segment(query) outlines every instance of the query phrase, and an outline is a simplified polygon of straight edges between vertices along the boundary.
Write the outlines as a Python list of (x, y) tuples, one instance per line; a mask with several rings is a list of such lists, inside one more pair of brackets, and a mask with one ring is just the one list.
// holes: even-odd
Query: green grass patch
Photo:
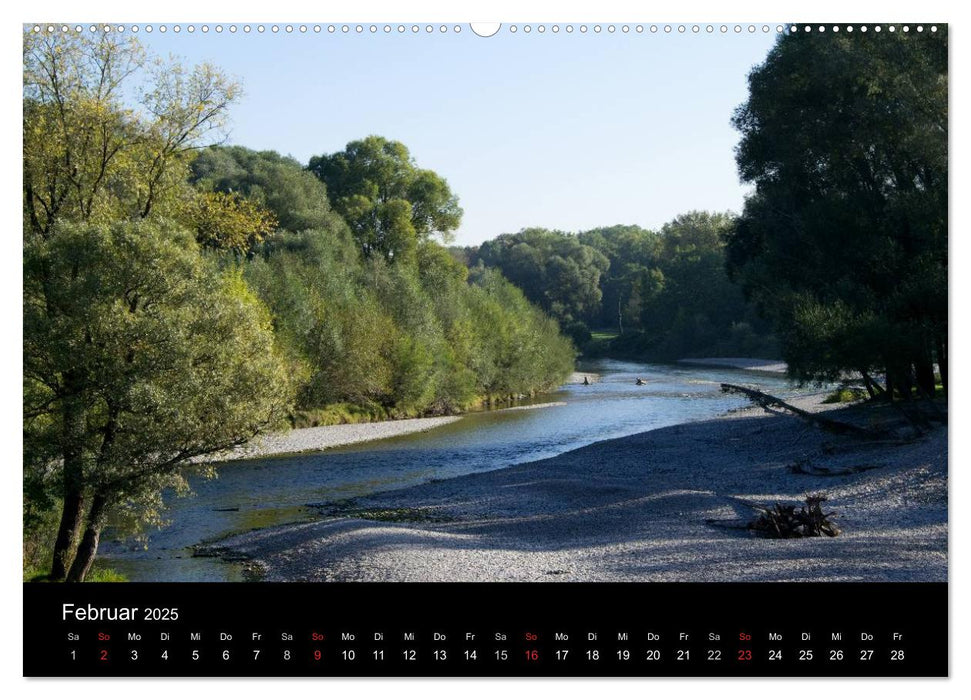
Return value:
[(129, 579), (123, 574), (113, 569), (105, 568), (95, 565), (91, 570), (86, 580), (88, 582), (107, 583), (112, 582), (128, 582)]
[(398, 508), (363, 510), (349, 513), (350, 516), (368, 520), (391, 522), (447, 522), (451, 519), (426, 508), (406, 508)]
[(841, 387), (827, 396), (822, 403), (827, 404), (849, 403), (863, 400), (867, 398), (867, 394), (865, 390), (855, 387)]
[[(103, 583), (128, 582), (129, 580), (125, 575), (113, 569), (94, 564), (84, 582)], [(44, 582), (49, 580), (49, 570), (43, 570), (34, 568), (29, 570), (25, 569), (23, 579), (26, 582)]]
[(415, 523), (425, 522), (430, 523), (439, 523), (450, 522), (454, 519), (431, 508), (421, 507), (379, 508), (365, 508), (355, 507), (353, 498), (321, 506), (320, 514), (325, 517), (345, 517), (384, 522)]

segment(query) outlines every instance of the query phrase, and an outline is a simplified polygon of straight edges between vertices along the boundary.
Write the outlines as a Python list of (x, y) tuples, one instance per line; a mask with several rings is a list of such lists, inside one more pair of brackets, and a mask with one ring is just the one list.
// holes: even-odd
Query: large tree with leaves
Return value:
[(240, 195), (272, 212), (282, 231), (294, 234), (309, 230), (326, 231), (338, 238), (344, 238), (346, 225), (338, 214), (331, 210), (325, 185), (296, 160), (271, 151), (256, 151), (240, 146), (212, 146), (201, 151), (191, 164), (190, 182), (200, 191)]
[[(58, 494), (63, 501), (61, 526), (54, 552), (53, 577), (83, 581), (96, 552), (101, 531), (112, 511), (126, 511), (149, 523), (158, 518), (162, 488), (186, 486), (181, 473), (191, 459), (239, 445), (281, 421), (288, 405), (289, 383), (273, 343), (269, 316), (234, 271), (219, 273), (199, 255), (191, 233), (166, 223), (123, 222), (112, 225), (60, 223), (48, 237), (31, 237), (25, 246), (24, 349), (25, 478), (29, 492)], [(74, 540), (83, 529), (83, 537), (74, 552)]]
[(364, 257), (382, 256), (389, 261), (400, 259), (414, 260), (418, 244), (438, 234), (446, 243), (460, 223), (463, 212), (444, 178), (433, 171), (419, 168), (404, 144), (377, 136), (350, 142), (342, 152), (312, 157), (307, 168), (326, 184), (331, 205), (348, 222)]
[[(239, 93), (239, 87), (211, 65), (203, 64), (190, 70), (177, 63), (162, 62), (149, 56), (135, 39), (112, 33), (28, 33), (24, 35), (24, 193), (25, 235), (46, 235), (58, 220), (104, 222), (127, 218), (144, 218), (153, 214), (172, 215), (181, 209), (188, 164), (201, 144), (222, 134), (227, 108)], [(138, 109), (125, 102), (134, 95), (141, 97)]]
[[(24, 442), (25, 516), (58, 506), (61, 512), (51, 567), (51, 579), (84, 580), (109, 515), (128, 512), (143, 520), (156, 518), (162, 488), (184, 485), (180, 472), (192, 458), (243, 442), (279, 419), (290, 389), (274, 348), (268, 317), (237, 275), (220, 273), (203, 259), (191, 233), (175, 222), (191, 219), (193, 197), (185, 178), (194, 152), (222, 130), (226, 108), (239, 89), (210, 65), (191, 69), (153, 61), (135, 40), (114, 34), (24, 34)], [(129, 106), (132, 96), (140, 96), (139, 108)]]
[[(733, 122), (743, 135), (736, 156), (742, 179), (756, 187), (728, 241), (729, 268), (776, 324), (791, 371), (799, 380), (835, 379), (845, 371), (860, 372), (872, 393), (911, 395), (915, 386), (926, 395), (934, 394), (934, 363), (947, 383), (947, 28), (934, 32), (846, 34), (793, 33), (782, 36), (763, 63), (749, 75), (749, 100), (736, 111)], [(887, 388), (874, 381), (875, 374), (886, 375)]]

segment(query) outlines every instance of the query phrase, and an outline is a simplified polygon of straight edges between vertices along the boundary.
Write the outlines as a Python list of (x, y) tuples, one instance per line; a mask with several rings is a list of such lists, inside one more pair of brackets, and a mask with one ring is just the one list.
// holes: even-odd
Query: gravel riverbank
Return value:
[(288, 432), (268, 435), (245, 446), (209, 457), (206, 461), (220, 462), (313, 451), (320, 451), (336, 447), (427, 431), (461, 419), (460, 415), (437, 417), (325, 426), (295, 429)]
[(734, 369), (755, 372), (764, 372), (772, 374), (787, 374), (787, 364), (781, 360), (761, 359), (756, 358), (720, 357), (718, 358), (692, 358), (680, 359), (677, 363), (683, 365), (701, 367), (716, 367)]
[[(595, 444), (545, 460), (374, 495), (323, 512), (317, 521), (252, 531), (218, 542), (235, 554), (251, 557), (269, 580), (420, 581), (945, 581), (947, 576), (947, 428), (940, 428), (918, 440), (899, 444), (871, 443), (833, 436), (792, 417), (747, 408), (721, 418), (670, 427)], [(839, 537), (775, 540), (756, 537), (738, 526), (754, 516), (751, 504), (796, 503), (812, 492), (824, 492), (843, 532)], [(792, 471), (797, 464), (814, 469), (852, 471), (842, 476), (816, 476)], [(807, 410), (823, 410), (819, 395), (794, 400)]]

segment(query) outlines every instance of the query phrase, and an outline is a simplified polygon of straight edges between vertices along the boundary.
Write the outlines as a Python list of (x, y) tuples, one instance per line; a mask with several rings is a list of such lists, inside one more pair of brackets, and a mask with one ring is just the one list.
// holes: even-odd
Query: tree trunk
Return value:
[(882, 430), (864, 427), (830, 418), (820, 414), (809, 412), (787, 403), (776, 397), (763, 392), (740, 386), (726, 383), (721, 383), (722, 392), (742, 394), (754, 403), (766, 409), (773, 407), (784, 409), (799, 418), (830, 432), (837, 434), (847, 434), (868, 439), (886, 438), (886, 431)]
[(913, 374), (911, 366), (908, 365), (903, 367), (899, 374), (898, 391), (903, 399), (910, 402), (913, 398)]
[(107, 513), (107, 501), (101, 494), (96, 494), (92, 500), (92, 504), (88, 516), (86, 529), (67, 577), (67, 582), (82, 582), (89, 572), (99, 546), (100, 534), (105, 522)]
[(867, 392), (870, 399), (874, 399), (876, 395), (876, 392), (874, 388), (873, 383), (867, 372), (863, 370), (859, 370), (860, 374), (862, 378)]
[(55, 543), (50, 578), (51, 580), (60, 581), (64, 580), (72, 560), (72, 551), (83, 521), (84, 498), (80, 492), (76, 491), (65, 495), (57, 537)]
[(948, 370), (946, 344), (944, 340), (940, 335), (935, 338), (936, 353), (936, 357), (944, 392), (947, 393), (948, 383)]
[(63, 411), (62, 445), (63, 465), (63, 484), (64, 488), (62, 514), (55, 543), (50, 578), (59, 581), (64, 579), (71, 564), (73, 548), (76, 544), (83, 521), (84, 500), (83, 485), (83, 439), (85, 416), (76, 399), (69, 399), (64, 402)]
[(917, 362), (915, 362), (915, 371), (916, 383), (920, 394), (927, 398), (934, 398), (936, 386), (932, 359), (929, 355), (928, 357), (923, 357)]

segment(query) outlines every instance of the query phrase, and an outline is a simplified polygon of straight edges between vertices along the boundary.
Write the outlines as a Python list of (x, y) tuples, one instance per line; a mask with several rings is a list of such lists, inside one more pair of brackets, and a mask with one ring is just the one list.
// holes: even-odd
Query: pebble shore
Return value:
[[(679, 425), (595, 444), (544, 460), (359, 498), (344, 514), (323, 514), (314, 521), (252, 531), (223, 540), (220, 545), (259, 564), (267, 580), (296, 581), (947, 581), (947, 427), (941, 427), (921, 439), (898, 444), (872, 444), (836, 437), (795, 418), (745, 408), (717, 419)], [(756, 515), (752, 505), (795, 504), (815, 492), (823, 492), (843, 534), (837, 537), (774, 540), (755, 536), (743, 526)], [(792, 401), (807, 410), (828, 410), (819, 394)], [(792, 468), (801, 464), (846, 475), (806, 474)]]
[(245, 446), (209, 457), (206, 461), (221, 462), (314, 451), (319, 451), (342, 446), (400, 436), (430, 430), (460, 420), (460, 416), (437, 417), (337, 425), (295, 429), (285, 433), (278, 433), (265, 436)]

